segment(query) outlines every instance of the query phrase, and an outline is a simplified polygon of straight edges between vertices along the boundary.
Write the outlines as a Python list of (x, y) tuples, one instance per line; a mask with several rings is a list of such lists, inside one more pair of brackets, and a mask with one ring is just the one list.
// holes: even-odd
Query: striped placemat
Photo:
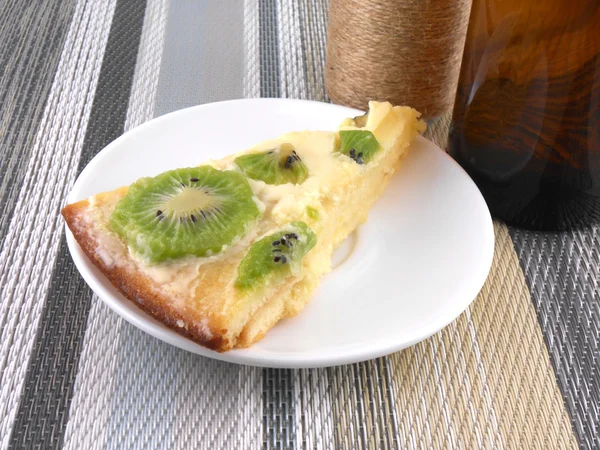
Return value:
[[(0, 448), (136, 449), (379, 448), (472, 448), (539, 449), (600, 448), (600, 229), (560, 234), (525, 232), (497, 223), (495, 257), (488, 281), (470, 308), (444, 330), (410, 349), (368, 362), (325, 369), (299, 370), (262, 369), (220, 362), (190, 354), (152, 338), (120, 319), (92, 294), (75, 269), (68, 252), (59, 211), (77, 175), (95, 154), (125, 131), (159, 115), (188, 106), (225, 99), (266, 96), (327, 100), (323, 83), (327, 14), (326, 0), (53, 0), (43, 1), (16, 0), (0, 3), (0, 270)], [(444, 148), (449, 124), (448, 115), (429, 128), (429, 138)]]

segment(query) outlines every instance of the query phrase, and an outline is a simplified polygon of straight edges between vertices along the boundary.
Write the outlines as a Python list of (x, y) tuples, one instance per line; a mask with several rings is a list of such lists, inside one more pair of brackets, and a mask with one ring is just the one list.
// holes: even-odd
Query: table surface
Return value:
[[(313, 0), (106, 0), (0, 1), (0, 290), (0, 448), (129, 448), (152, 449), (178, 448), (227, 449), (284, 448), (479, 448), (534, 449), (600, 448), (600, 228), (570, 233), (534, 233), (495, 224), (495, 261), (486, 284), (470, 308), (444, 330), (410, 349), (365, 363), (315, 370), (274, 370), (233, 365), (193, 355), (156, 340), (123, 321), (94, 296), (78, 274), (68, 253), (59, 211), (77, 175), (96, 153), (124, 132), (158, 115), (192, 105), (240, 97), (287, 97), (327, 101), (323, 80), (327, 14), (327, 1)], [(428, 136), (444, 148), (449, 118), (445, 116), (428, 131)]]

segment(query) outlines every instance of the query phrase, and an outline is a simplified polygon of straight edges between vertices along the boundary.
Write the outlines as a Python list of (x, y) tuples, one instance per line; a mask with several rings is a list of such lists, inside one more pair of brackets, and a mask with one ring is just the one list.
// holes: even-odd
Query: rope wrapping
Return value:
[(437, 118), (452, 107), (454, 100), (470, 12), (471, 0), (331, 0), (329, 10), (328, 42), (325, 78), (327, 93), (333, 102), (365, 110), (369, 100), (389, 101), (394, 104), (411, 106), (420, 111), (426, 119)]

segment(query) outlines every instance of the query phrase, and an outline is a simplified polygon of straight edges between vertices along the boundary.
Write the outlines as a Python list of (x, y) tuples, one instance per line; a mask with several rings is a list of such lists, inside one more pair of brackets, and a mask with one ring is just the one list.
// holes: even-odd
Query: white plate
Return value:
[[(113, 310), (135, 326), (164, 341), (188, 351), (231, 362), (274, 367), (320, 367), (356, 362), (388, 354), (414, 344), (437, 332), (463, 312), (476, 296), (487, 277), (493, 256), (494, 236), (489, 211), (477, 188), (463, 170), (445, 153), (426, 139), (419, 137), (385, 192), (371, 211), (368, 220), (336, 253), (336, 269), (322, 279), (322, 284), (306, 308), (296, 317), (281, 321), (259, 342), (250, 348), (220, 354), (203, 348), (161, 325), (122, 296), (87, 259), (67, 229), (68, 246), (77, 267), (94, 292)], [(208, 104), (175, 112), (153, 120), (125, 134), (102, 150), (80, 174), (69, 197), (69, 202), (78, 201), (96, 193), (127, 185), (143, 176), (154, 175), (169, 169), (199, 164), (210, 158), (218, 158), (287, 132), (307, 129), (335, 130), (343, 118), (361, 113), (356, 110), (324, 103), (277, 99), (252, 99)]]

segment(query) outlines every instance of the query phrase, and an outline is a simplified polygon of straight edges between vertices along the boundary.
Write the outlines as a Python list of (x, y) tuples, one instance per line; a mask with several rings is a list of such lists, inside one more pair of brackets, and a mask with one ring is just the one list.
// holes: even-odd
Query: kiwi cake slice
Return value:
[(316, 244), (317, 238), (315, 234), (304, 222), (299, 221), (290, 223), (280, 231), (262, 238), (252, 245), (238, 267), (238, 276), (235, 282), (235, 286), (240, 289), (248, 289), (263, 285), (271, 281), (283, 278), (300, 270), (302, 259)]
[(202, 257), (221, 251), (224, 246), (231, 244), (234, 239), (244, 235), (248, 227), (260, 213), (247, 179), (239, 173), (231, 171), (221, 171), (209, 166), (170, 170), (152, 178), (143, 178), (131, 185), (126, 196), (118, 202), (110, 220), (110, 227), (128, 243), (135, 252), (150, 263), (156, 263), (189, 255)]
[[(368, 116), (346, 119), (335, 129), (320, 131), (295, 131), (256, 145), (249, 149), (199, 167), (175, 170), (72, 203), (63, 208), (62, 213), (80, 249), (116, 289), (142, 310), (176, 333), (207, 348), (221, 352), (247, 347), (261, 339), (276, 323), (301, 311), (316, 290), (322, 276), (331, 269), (332, 250), (365, 220), (368, 212), (391, 180), (401, 158), (417, 135), (426, 128), (417, 111), (407, 107), (395, 107), (388, 103), (370, 102)], [(265, 183), (285, 183), (278, 186)]]
[(263, 152), (246, 154), (238, 157), (234, 161), (241, 171), (248, 177), (255, 180), (259, 180), (271, 185), (279, 185), (288, 183), (297, 184), (303, 183), (309, 175), (308, 169), (292, 145), (288, 143), (283, 143), (279, 147)]
[(380, 147), (380, 146), (376, 138), (372, 132), (368, 130), (342, 130), (339, 132), (340, 140), (340, 145), (339, 152), (349, 157), (359, 164), (364, 164), (370, 162)]

